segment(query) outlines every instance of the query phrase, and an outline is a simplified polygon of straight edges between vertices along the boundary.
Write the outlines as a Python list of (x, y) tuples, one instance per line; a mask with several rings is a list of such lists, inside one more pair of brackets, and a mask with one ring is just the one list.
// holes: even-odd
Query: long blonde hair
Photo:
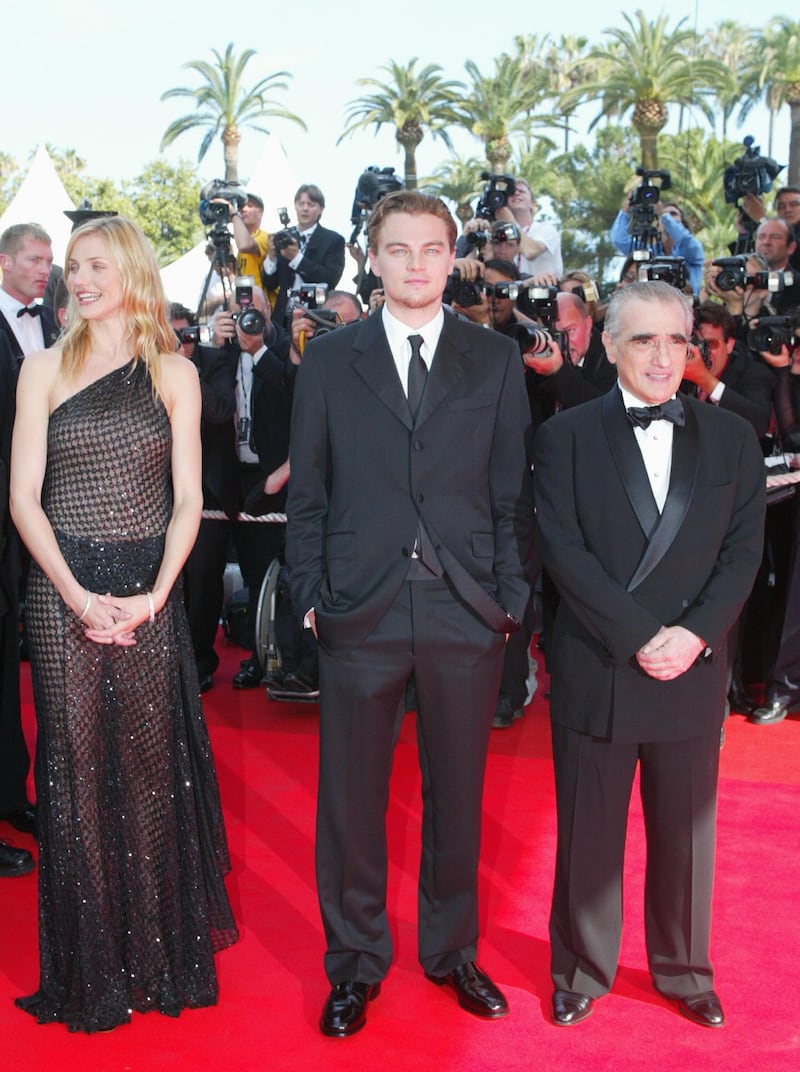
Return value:
[[(149, 242), (136, 224), (121, 216), (99, 218), (85, 222), (72, 233), (66, 249), (65, 270), (67, 276), (74, 246), (79, 239), (93, 233), (102, 237), (106, 244), (109, 258), (121, 273), (122, 307), (128, 322), (127, 337), (132, 344), (135, 362), (142, 361), (150, 375), (154, 390), (158, 392), (161, 354), (175, 351), (175, 335), (168, 319), (167, 306), (157, 262)], [(59, 344), (62, 354), (62, 371), (66, 379), (75, 377), (81, 369), (91, 347), (91, 322), (81, 317), (75, 298), (70, 293), (67, 331)]]

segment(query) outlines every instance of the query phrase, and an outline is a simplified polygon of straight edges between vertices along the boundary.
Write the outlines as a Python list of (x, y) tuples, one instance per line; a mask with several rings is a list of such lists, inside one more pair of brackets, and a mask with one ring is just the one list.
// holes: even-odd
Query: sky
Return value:
[[(512, 49), (515, 34), (583, 35), (596, 42), (605, 28), (623, 25), (621, 11), (633, 12), (638, 7), (653, 19), (666, 9), (673, 27), (682, 16), (701, 33), (727, 18), (751, 27), (763, 25), (753, 0), (700, 0), (686, 4), (639, 0), (623, 8), (590, 0), (572, 0), (565, 5), (489, 3), (485, 0), (404, 0), (400, 3), (305, 0), (300, 5), (228, 4), (207, 0), (168, 3), (163, 0), (83, 0), (77, 5), (58, 0), (3, 0), (4, 39), (31, 40), (19, 48), (6, 47), (0, 72), (4, 93), (0, 148), (24, 167), (40, 141), (78, 153), (92, 177), (132, 180), (145, 164), (158, 158), (163, 129), (192, 105), (187, 99), (161, 102), (161, 94), (170, 87), (198, 85), (198, 77), (181, 66), (189, 60), (212, 60), (211, 48), (223, 53), (230, 40), (238, 51), (250, 46), (257, 54), (246, 67), (246, 85), (281, 69), (292, 73), (288, 92), (275, 94), (280, 103), (306, 120), (308, 133), (283, 120), (266, 121), (281, 142), (300, 182), (317, 182), (327, 197), (324, 223), (346, 235), (356, 180), (367, 165), (392, 166), (402, 175), (403, 161), (390, 128), (359, 132), (337, 146), (347, 104), (363, 92), (355, 83), (360, 77), (386, 78), (380, 66), (419, 57), (418, 67), (438, 62), (446, 78), (463, 79), (465, 59), (473, 59), (482, 72), (491, 72), (494, 57)], [(243, 128), (239, 174), (245, 183), (264, 147), (263, 134)], [(426, 136), (418, 152), (418, 175), (430, 174), (450, 156), (445, 145)], [(183, 135), (164, 155), (174, 163), (181, 158), (196, 162), (202, 131)], [(224, 175), (221, 141), (213, 143), (198, 170), (201, 181)], [(776, 126), (773, 154), (781, 164), (788, 161), (789, 120), (787, 107)], [(766, 153), (767, 111), (759, 108), (736, 137), (752, 132)], [(454, 147), (463, 155), (482, 156), (479, 140), (459, 131)], [(794, 6), (783, 0), (779, 10), (790, 12)], [(274, 229), (279, 221), (264, 220), (266, 229)], [(778, 11), (765, 9), (764, 20)]]

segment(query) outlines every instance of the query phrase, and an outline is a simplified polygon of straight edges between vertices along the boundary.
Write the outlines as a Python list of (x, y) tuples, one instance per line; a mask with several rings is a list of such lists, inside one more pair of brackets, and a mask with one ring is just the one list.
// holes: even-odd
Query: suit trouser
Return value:
[(477, 885), (483, 783), (489, 736), (502, 664), (504, 641), (460, 602), (444, 580), (406, 582), (386, 614), (370, 636), (355, 649), (334, 655), (326, 651), (324, 628), (320, 634), (320, 766), (316, 847), (318, 893), (327, 942), (325, 965), (331, 984), (353, 979), (375, 984), (386, 975), (393, 956), (386, 909), (387, 851), (385, 822), (393, 752), (403, 717), (406, 684), (413, 673), (416, 682), (418, 751), (422, 777), (423, 816), (419, 892), (419, 959), (425, 970), (439, 976), (476, 957), (478, 930)]
[(227, 562), (231, 525), (230, 521), (204, 518), (200, 524), (197, 539), (184, 567), (184, 595), (191, 636), (200, 677), (214, 673), (219, 665), (219, 657), (214, 648), (224, 597), (224, 575)]
[(551, 972), (555, 987), (599, 997), (611, 988), (617, 969), (622, 923), (622, 882), (624, 849), (631, 789), (638, 761), (647, 846), (645, 889), (645, 934), (649, 968), (657, 989), (668, 997), (685, 997), (713, 988), (713, 970), (708, 956), (715, 847), (716, 799), (719, 759), (719, 733), (687, 741), (635, 744), (613, 743), (552, 724), (558, 822), (556, 873), (550, 921)]
[(17, 810), (27, 806), (26, 778), (31, 764), (21, 725), (19, 679), (19, 622), (17, 606), (15, 602), (12, 609), (0, 616), (0, 814)]

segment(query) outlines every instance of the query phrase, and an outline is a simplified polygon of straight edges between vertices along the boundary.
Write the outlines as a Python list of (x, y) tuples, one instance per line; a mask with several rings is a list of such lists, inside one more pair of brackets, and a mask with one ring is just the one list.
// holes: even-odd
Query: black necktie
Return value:
[(18, 319), (25, 314), (35, 317), (39, 316), (41, 312), (41, 305), (24, 306), (16, 313)]
[(641, 407), (631, 407), (627, 409), (627, 416), (633, 426), (645, 429), (655, 420), (663, 419), (682, 427), (685, 423), (685, 417), (682, 405), (678, 399), (671, 399), (660, 405)]
[(412, 415), (415, 419), (424, 390), (428, 372), (427, 366), (421, 354), (423, 339), (421, 335), (416, 334), (408, 337), (411, 348), (411, 357), (409, 362), (408, 379), (408, 401)]

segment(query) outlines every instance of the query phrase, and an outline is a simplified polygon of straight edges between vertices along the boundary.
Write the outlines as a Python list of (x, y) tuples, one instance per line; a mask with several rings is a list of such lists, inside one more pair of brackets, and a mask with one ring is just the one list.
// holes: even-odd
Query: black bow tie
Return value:
[(41, 312), (41, 306), (36, 304), (29, 306), (24, 306), (17, 311), (17, 318), (21, 317), (25, 314), (35, 317), (39, 316)]
[(646, 429), (652, 421), (663, 419), (682, 427), (685, 423), (685, 417), (682, 405), (678, 399), (671, 399), (660, 405), (641, 407), (631, 407), (627, 409), (627, 416), (633, 426)]

